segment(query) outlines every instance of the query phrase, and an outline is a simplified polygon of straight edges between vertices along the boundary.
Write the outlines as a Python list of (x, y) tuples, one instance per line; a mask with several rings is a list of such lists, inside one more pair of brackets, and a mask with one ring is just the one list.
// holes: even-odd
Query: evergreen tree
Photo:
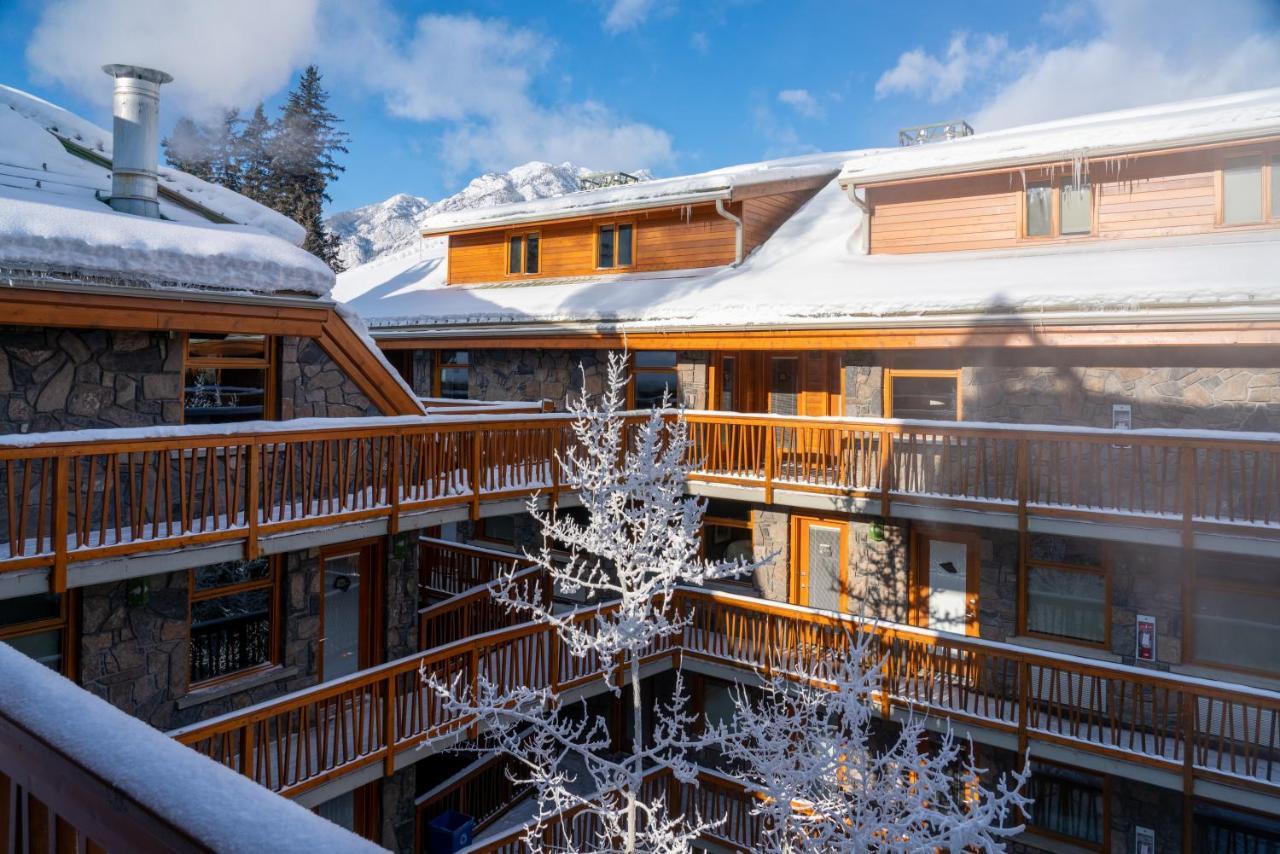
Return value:
[(243, 122), (237, 109), (224, 111), (221, 123), (210, 132), (209, 137), (212, 168), (212, 181), (235, 191), (241, 190), (241, 172), (237, 161), (238, 129)]
[(174, 168), (208, 181), (214, 181), (212, 144), (208, 128), (187, 117), (182, 117), (177, 121), (170, 136), (164, 139), (161, 144), (167, 163)]
[(251, 117), (244, 123), (237, 140), (236, 158), (238, 164), (241, 185), (239, 191), (253, 200), (274, 209), (276, 205), (275, 175), (271, 148), (274, 129), (272, 122), (267, 118), (263, 105), (259, 103)]
[(318, 68), (313, 65), (305, 69), (296, 88), (290, 92), (272, 141), (272, 159), (279, 210), (308, 229), (304, 247), (338, 271), (343, 268), (337, 254), (337, 238), (325, 230), (323, 223), (323, 204), (330, 199), (326, 189), (345, 169), (335, 161), (335, 154), (348, 152), (345, 145), (348, 135), (338, 127), (342, 121), (326, 107), (329, 96), (322, 86)]

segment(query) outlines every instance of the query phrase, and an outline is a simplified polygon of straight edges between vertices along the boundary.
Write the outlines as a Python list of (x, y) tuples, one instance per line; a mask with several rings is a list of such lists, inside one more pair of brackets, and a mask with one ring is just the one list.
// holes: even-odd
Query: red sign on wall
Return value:
[(1136, 619), (1136, 645), (1135, 656), (1137, 660), (1154, 662), (1156, 658), (1156, 622), (1154, 616), (1138, 615)]

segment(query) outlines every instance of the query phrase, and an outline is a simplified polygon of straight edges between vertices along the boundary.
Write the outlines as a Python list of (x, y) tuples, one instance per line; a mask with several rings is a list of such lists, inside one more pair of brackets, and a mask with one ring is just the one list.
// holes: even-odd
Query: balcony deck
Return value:
[[(573, 440), (567, 415), (547, 414), (256, 422), (216, 428), (162, 428), (0, 437), (0, 597), (100, 582), (110, 576), (104, 565), (137, 564), (126, 572), (161, 572), (361, 536), (425, 527), (453, 519), (504, 511), (536, 492), (556, 496), (562, 492), (553, 456)], [(908, 518), (957, 519), (994, 527), (1067, 533), (1280, 556), (1280, 435), (1203, 431), (1119, 431), (1082, 428), (829, 418), (800, 418), (689, 411), (688, 420), (699, 464), (690, 479), (690, 491), (804, 507), (820, 507)]]

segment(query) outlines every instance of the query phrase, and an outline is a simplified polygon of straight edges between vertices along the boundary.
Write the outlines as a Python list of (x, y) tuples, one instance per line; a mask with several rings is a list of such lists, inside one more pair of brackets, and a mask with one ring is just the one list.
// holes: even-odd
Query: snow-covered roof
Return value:
[(334, 283), (333, 273), (323, 263), (291, 242), (300, 226), (236, 193), (173, 170), (163, 170), (162, 185), (239, 224), (215, 224), (200, 213), (162, 197), (159, 204), (163, 220), (118, 213), (101, 200), (111, 191), (110, 169), (64, 147), (62, 140), (109, 158), (111, 135), (66, 111), (17, 90), (0, 85), (0, 274), (11, 279), (28, 274), (105, 282), (122, 281), (154, 287), (209, 289), (254, 294), (297, 293), (326, 297)]
[(1118, 315), (1149, 317), (1153, 309), (1236, 309), (1267, 304), (1280, 309), (1280, 232), (1260, 231), (1141, 240), (1106, 240), (1011, 250), (900, 255), (864, 255), (855, 246), (862, 215), (833, 180), (740, 266), (663, 275), (636, 274), (558, 283), (496, 286), (443, 286), (443, 259), (439, 253), (408, 253), (340, 275), (336, 294), (364, 317), (375, 333), (481, 330), (485, 327), (596, 325), (619, 329), (675, 331), (694, 328), (749, 329), (794, 326), (873, 327), (909, 323), (969, 322), (974, 316), (1075, 314), (1097, 319)]
[(846, 162), (840, 174), (841, 184), (860, 184), (1093, 157), (1121, 156), (1149, 150), (1241, 140), (1280, 132), (1280, 87), (1210, 98), (1206, 98), (1107, 112), (1012, 128), (918, 146), (890, 149)]
[(441, 214), (428, 219), (424, 225), (423, 234), (435, 234), (464, 229), (506, 225), (568, 215), (589, 215), (614, 211), (689, 204), (733, 198), (750, 188), (789, 182), (801, 182), (816, 186), (837, 174), (843, 163), (862, 153), (853, 151), (806, 155), (734, 166), (686, 176), (639, 181), (635, 183), (480, 209), (465, 210)]

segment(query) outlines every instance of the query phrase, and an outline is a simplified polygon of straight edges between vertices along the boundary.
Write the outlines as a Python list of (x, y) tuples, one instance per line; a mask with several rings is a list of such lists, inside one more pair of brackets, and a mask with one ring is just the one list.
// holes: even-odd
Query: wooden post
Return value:
[(1026, 633), (1026, 622), (1027, 564), (1029, 548), (1029, 538), (1027, 510), (1030, 488), (1029, 447), (1027, 439), (1018, 439), (1016, 448), (1016, 491), (1018, 506), (1018, 549), (1016, 623), (1016, 631), (1020, 636)]
[(256, 780), (254, 740), (254, 725), (251, 721), (245, 723), (241, 730), (240, 755), (241, 773), (251, 780)]
[(259, 556), (259, 503), (261, 488), (261, 448), (256, 440), (250, 438), (249, 451), (249, 466), (245, 502), (245, 508), (247, 527), (245, 554), (247, 560), (253, 560)]
[[(472, 703), (477, 702), (479, 675), (479, 655), (477, 646), (473, 644), (468, 651), (468, 659), (470, 694)], [(473, 716), (473, 721), (468, 730), (469, 738), (473, 740), (478, 738), (479, 731), (478, 720)]]
[(67, 591), (68, 531), (68, 503), (69, 459), (64, 456), (57, 456), (55, 460), (55, 477), (53, 515), (54, 564), (50, 583), (51, 593), (63, 593)]
[(1028, 740), (1030, 689), (1030, 666), (1025, 660), (1020, 660), (1017, 667), (1018, 679), (1018, 719), (1017, 728), (1019, 761), (1023, 761), (1027, 756)]
[(1185, 688), (1181, 691), (1182, 723), (1182, 734), (1184, 743), (1183, 774), (1182, 786), (1183, 792), (1183, 851), (1190, 851), (1192, 831), (1194, 827), (1192, 806), (1194, 798), (1194, 763), (1198, 725), (1198, 719), (1195, 696)]
[(389, 673), (385, 682), (383, 732), (385, 745), (384, 768), (384, 775), (389, 777), (395, 772), (395, 729), (396, 725), (395, 706), (395, 673)]
[(472, 493), (470, 511), (470, 519), (474, 521), (480, 518), (481, 471), (482, 455), (482, 431), (474, 429), (471, 432), (472, 448), (470, 478), (470, 482)]
[(886, 520), (890, 515), (891, 495), (893, 440), (892, 434), (886, 430), (882, 429), (879, 434), (880, 456), (880, 471), (881, 515)]
[(777, 427), (766, 426), (766, 450), (764, 476), (765, 480), (765, 504), (773, 504), (774, 463)]
[(390, 515), (388, 521), (388, 534), (393, 536), (399, 532), (401, 493), (401, 480), (400, 473), (404, 436), (400, 433), (395, 433), (388, 438), (391, 443), (389, 459), (389, 469), (387, 480), (389, 495)]

